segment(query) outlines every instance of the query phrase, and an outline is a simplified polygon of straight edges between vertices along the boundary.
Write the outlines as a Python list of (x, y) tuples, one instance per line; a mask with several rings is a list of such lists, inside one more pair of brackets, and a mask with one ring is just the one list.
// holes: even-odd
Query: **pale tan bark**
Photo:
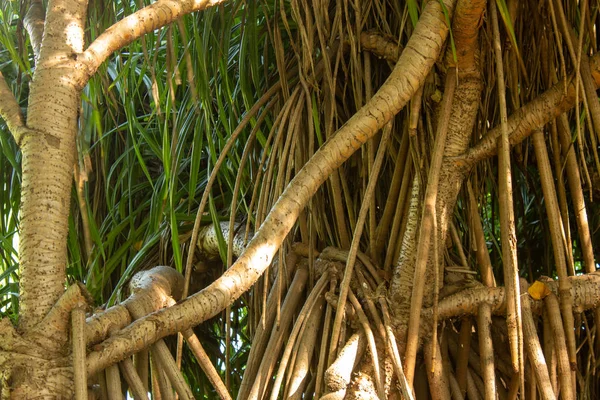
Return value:
[(341, 390), (345, 390), (350, 383), (353, 369), (360, 361), (367, 347), (367, 341), (363, 331), (361, 331), (352, 335), (341, 350), (335, 361), (325, 372), (325, 381), (328, 392), (336, 392)]
[[(514, 145), (521, 142), (536, 130), (571, 108), (575, 105), (575, 91), (574, 76), (566, 80), (561, 81), (536, 98), (513, 113), (508, 120), (507, 126), (510, 137), (510, 144)], [(468, 169), (480, 161), (496, 154), (496, 143), (501, 133), (500, 127), (496, 127), (487, 133), (477, 144), (462, 155), (455, 158), (456, 164)], [(596, 53), (590, 60), (590, 68), (596, 87), (600, 87), (600, 53)]]
[(414, 275), (414, 271), (416, 255), (416, 241), (418, 224), (420, 217), (420, 209), (419, 207), (421, 192), (419, 177), (415, 176), (413, 181), (408, 211), (409, 216), (402, 241), (400, 253), (397, 261), (396, 272), (391, 283), (391, 294), (393, 301), (392, 313), (404, 319), (404, 327), (399, 327), (400, 333), (398, 339), (400, 343), (400, 349), (402, 355), (405, 349), (406, 341), (407, 322), (410, 308), (410, 302), (412, 290), (412, 278)]
[(385, 299), (380, 299), (379, 303), (381, 307), (384, 321), (386, 337), (386, 348), (388, 356), (392, 359), (395, 374), (399, 384), (401, 393), (406, 400), (414, 400), (414, 395), (410, 385), (407, 380), (404, 371), (397, 343), (390, 320), (387, 304)]
[[(392, 125), (388, 124), (384, 129), (379, 146), (372, 169), (368, 184), (363, 198), (363, 202), (361, 206), (354, 230), (351, 244), (343, 274), (343, 278), (339, 290), (339, 295), (337, 305), (337, 310), (344, 310), (350, 287), (350, 283), (353, 276), (354, 266), (359, 248), (360, 240), (370, 204), (373, 204), (372, 200), (378, 177), (386, 150), (387, 143), (390, 137)], [(330, 353), (334, 351), (338, 342), (340, 329), (344, 313), (341, 312), (336, 314), (333, 325), (331, 342)], [(378, 379), (377, 383), (382, 383)]]
[[(558, 394), (558, 385), (557, 362), (557, 348), (555, 348), (555, 339), (550, 325), (548, 312), (544, 312), (543, 317), (543, 325), (542, 329), (543, 341), (543, 351), (548, 365), (549, 375), (554, 393)], [(566, 351), (565, 345), (563, 344), (565, 360), (568, 367), (568, 358)], [(572, 400), (574, 398), (566, 396), (566, 399)], [(563, 395), (567, 395), (567, 393), (563, 391)], [(568, 373), (570, 381), (570, 370)]]
[[(156, 334), (158, 331), (158, 335), (164, 335), (168, 334), (167, 331), (172, 332), (176, 331), (183, 323), (186, 327), (191, 325), (189, 314), (182, 312), (185, 311), (190, 311), (197, 312), (198, 317), (194, 317), (194, 324), (206, 317), (224, 304), (231, 301), (246, 289), (250, 285), (245, 281), (244, 281), (242, 272), (247, 272), (247, 270), (241, 270), (227, 276), (225, 281), (215, 286), (213, 291), (207, 291), (200, 296), (204, 296), (204, 302), (200, 300), (196, 302), (186, 302), (184, 306), (178, 310), (180, 313), (173, 316), (177, 317), (181, 317), (183, 322), (179, 322), (180, 326), (174, 323), (174, 319), (169, 320), (168, 318), (162, 320), (158, 318), (149, 322), (159, 325), (163, 322), (168, 322), (166, 328), (162, 327), (157, 328), (153, 331), (151, 330), (148, 342), (156, 340), (157, 336)], [(253, 251), (255, 251), (254, 255), (250, 254), (245, 260), (246, 265), (250, 265), (251, 279), (253, 279), (259, 275), (260, 275), (263, 265), (268, 264), (273, 252), (281, 245), (280, 236), (282, 241), (286, 233), (285, 228), (278, 227), (270, 232), (273, 234), (278, 235), (276, 240), (272, 240), (269, 234), (265, 234), (254, 243)], [(320, 162), (315, 161), (315, 165), (321, 164), (320, 169), (323, 164), (322, 161), (329, 159), (329, 162), (332, 157), (341, 154), (342, 158), (347, 157), (346, 154), (349, 154), (362, 144), (362, 138), (374, 134), (375, 128), (367, 125), (367, 133), (361, 132), (356, 136), (352, 136), (357, 133), (352, 127), (351, 128), (345, 127), (342, 130), (330, 143), (335, 141), (340, 148), (337, 149), (340, 153), (326, 153), (324, 150), (321, 154), (322, 157)], [(313, 190), (312, 181), (308, 187), (302, 187), (302, 196), (299, 200), (293, 199), (293, 196), (284, 199), (280, 205), (285, 212), (275, 213), (270, 221), (282, 220), (285, 219), (285, 226), (291, 227), (297, 215), (296, 209), (302, 209), (304, 199), (309, 198), (316, 188)], [(39, 132), (31, 131), (24, 137), (23, 143), (31, 142), (28, 135), (39, 135), (35, 137), (37, 138), (41, 136), (44, 142), (46, 147), (52, 147), (55, 141), (60, 145), (68, 142), (72, 148), (72, 144), (62, 137), (57, 137), (53, 131), (50, 132), (46, 130), (40, 135)], [(456, 196), (453, 191), (457, 193), (460, 188), (461, 181), (453, 188), (448, 190), (449, 195), (448, 195), (447, 199), (441, 202), (447, 213), (447, 220), (452, 212), (454, 203)], [(78, 73), (74, 75), (72, 82), (68, 82), (65, 92), (69, 91), (69, 96), (72, 90), (77, 91), (80, 86), (85, 80), (87, 78)], [(386, 110), (383, 114), (375, 116), (374, 114), (369, 115), (369, 110), (367, 110), (357, 119), (358, 121), (361, 117), (363, 122), (370, 120), (375, 120), (375, 124), (379, 124), (381, 118), (386, 119), (391, 110)], [(109, 312), (110, 315), (118, 317), (118, 325), (123, 326), (128, 322), (128, 316), (125, 316), (124, 309), (120, 308), (115, 308), (114, 311)], [(320, 172), (316, 166), (312, 171), (321, 174), (326, 177), (329, 173), (328, 171), (335, 168), (335, 164), (343, 162), (338, 159), (331, 163), (324, 169)], [(455, 181), (450, 177), (459, 176), (465, 171), (454, 164), (455, 170), (443, 170), (446, 171), (450, 171), (448, 174), (448, 181)], [(379, 99), (383, 101), (396, 102), (396, 99), (392, 96), (394, 91), (389, 91), (386, 96), (384, 93)], [(115, 39), (116, 36), (111, 39), (106, 39), (112, 43), (114, 39), (114, 46), (122, 46), (120, 45), (131, 38), (128, 37), (124, 40), (118, 39), (120, 40)], [(471, 88), (470, 94), (474, 100), (478, 100), (479, 94), (479, 89), (475, 89)], [(268, 245), (269, 249), (267, 254), (260, 254), (260, 246), (265, 243)], [(344, 146), (348, 146), (346, 141), (349, 137), (356, 141), (352, 143), (351, 148), (341, 149)], [(466, 147), (466, 140), (468, 140), (468, 135), (457, 138), (458, 142), (463, 141)], [(263, 259), (260, 264), (256, 267), (252, 264), (253, 261), (258, 259)], [(461, 149), (459, 145), (456, 150), (456, 154), (462, 154), (465, 148)], [(58, 285), (54, 284), (50, 288), (49, 292), (55, 292)], [(98, 340), (97, 338), (106, 334), (104, 333), (94, 333), (92, 335)], [(70, 60), (64, 65), (73, 65), (75, 69), (80, 68), (80, 65), (74, 64), (69, 64)], [(285, 214), (291, 209), (284, 206), (286, 205), (293, 204), (292, 210), (289, 214)], [(401, 106), (395, 104), (389, 109), (394, 110)], [(307, 177), (311, 178), (314, 176), (309, 173), (304, 175), (304, 180)], [(475, 104), (474, 108), (474, 112), (478, 111), (476, 101), (470, 103)], [(46, 71), (46, 75), (42, 71), (41, 76), (49, 76), (52, 74)], [(68, 161), (59, 168), (57, 170), (66, 168)], [(228, 284), (238, 285), (240, 286), (234, 288), (228, 287)], [(159, 1), (163, 5), (174, 2)], [(64, 271), (62, 272), (56, 274), (64, 277)], [(120, 27), (110, 32), (119, 32)], [(74, 104), (75, 102), (69, 99), (68, 104)], [(295, 195), (294, 191), (290, 191), (290, 195)], [(149, 326), (142, 323), (140, 326), (145, 327)], [(464, 121), (457, 120), (459, 123), (464, 124)], [(470, 133), (470, 129), (466, 129), (465, 132)], [(352, 135), (344, 135), (344, 133), (352, 133)], [(29, 150), (33, 155), (33, 147)], [(104, 349), (104, 351), (109, 351), (111, 347), (107, 347), (108, 350)], [(40, 88), (39, 93), (45, 93)], [(94, 68), (98, 68), (92, 64), (89, 64)], [(436, 207), (440, 208), (439, 201)], [(366, 128), (364, 124), (361, 128), (362, 129)], [(329, 148), (335, 147), (328, 144)], [(415, 83), (414, 79), (411, 84), (411, 85)], [(370, 113), (375, 109), (371, 108)], [(18, 142), (21, 142), (20, 135)], [(62, 176), (63, 181), (67, 180)], [(302, 182), (301, 179), (295, 182)], [(410, 65), (405, 65), (405, 69)], [(396, 111), (391, 111), (392, 115)], [(306, 179), (305, 181), (301, 184), (306, 184)], [(420, 51), (423, 49), (419, 48), (417, 49)], [(317, 186), (321, 183), (317, 183), (315, 185)], [(243, 263), (237, 266), (243, 266)], [(99, 60), (98, 64), (103, 61)], [(428, 59), (426, 63), (430, 63)], [(317, 180), (321, 180), (320, 176)], [(68, 201), (66, 206), (68, 209)], [(203, 307), (205, 306), (210, 306), (207, 308)], [(41, 313), (41, 317), (45, 316)], [(107, 318), (104, 322), (108, 322)], [(28, 146), (33, 146), (29, 143)], [(40, 110), (43, 107), (39, 107)], [(448, 160), (444, 160), (445, 163)], [(62, 187), (66, 187), (64, 184)], [(94, 320), (95, 322), (100, 320)], [(452, 165), (451, 163), (447, 165)], [(68, 185), (70, 188), (70, 183)], [(261, 239), (263, 240), (261, 244)], [(54, 155), (55, 153), (50, 154)]]
[(150, 354), (148, 350), (145, 350), (138, 353), (134, 356), (134, 364), (138, 375), (146, 391), (148, 391), (149, 387), (150, 371)]
[(91, 345), (96, 344), (105, 338), (113, 331), (118, 330), (131, 323), (133, 319), (129, 310), (140, 306), (155, 311), (168, 305), (167, 298), (180, 299), (183, 287), (183, 277), (174, 268), (159, 266), (136, 274), (130, 283), (131, 296), (119, 305), (112, 307), (101, 313), (96, 314), (88, 318), (86, 325), (86, 344)]
[[(54, 396), (60, 398), (70, 398), (73, 394), (73, 367), (68, 345), (70, 314), (73, 309), (88, 304), (89, 300), (82, 285), (77, 284), (70, 287), (43, 320), (32, 329), (20, 335), (6, 318), (0, 322), (0, 369), (3, 374), (3, 378), (11, 384), (4, 387), (0, 384), (0, 391), (7, 390), (13, 398), (30, 398), (34, 395)], [(157, 267), (151, 270), (142, 272), (136, 275), (130, 285), (133, 295), (125, 304), (130, 308), (141, 307), (154, 310), (165, 306), (172, 301), (170, 296), (180, 296), (183, 284), (183, 277), (172, 268), (166, 267)], [(120, 327), (114, 323), (122, 323), (128, 319), (122, 317), (123, 306), (91, 320), (78, 337), (79, 347), (83, 341), (90, 345), (90, 340), (97, 340), (109, 331), (114, 331)], [(27, 370), (28, 374), (23, 374), (22, 370)]]
[[(393, 239), (396, 235), (393, 233), (398, 230), (394, 229), (393, 221), (396, 219), (394, 213), (398, 207), (404, 204), (400, 195), (402, 186), (409, 182), (411, 178), (407, 178), (407, 183), (403, 182), (403, 178), (405, 174), (405, 165), (412, 160), (408, 157), (409, 143), (409, 139), (407, 135), (403, 135), (400, 149), (396, 158), (396, 164), (393, 175), (383, 213), (377, 226), (374, 238), (371, 241), (371, 254), (374, 258), (376, 263), (378, 255), (382, 253), (389, 235), (390, 242), (396, 243)], [(389, 253), (393, 253), (394, 249), (387, 249)], [(389, 231), (392, 226), (392, 232)], [(386, 269), (385, 263), (383, 268)]]
[[(19, 335), (12, 326), (8, 319), (3, 319), (0, 323), (0, 368), (3, 380), (0, 384), (0, 397), (11, 395), (15, 398), (31, 396), (37, 394), (52, 396), (58, 393), (65, 396), (72, 395), (72, 385), (73, 373), (70, 365), (71, 361), (66, 355), (68, 351), (70, 312), (76, 307), (86, 305), (89, 299), (85, 294), (84, 286), (76, 284), (70, 287), (58, 301), (41, 323), (24, 335)], [(31, 371), (30, 374), (22, 374), (24, 370)], [(85, 354), (81, 354), (83, 359), (85, 363)]]
[(0, 369), (2, 375), (0, 385), (0, 395), (4, 398), (12, 397), (17, 399), (22, 398), (56, 398), (56, 396), (63, 396), (70, 399), (73, 395), (73, 375), (70, 358), (61, 351), (51, 351), (42, 347), (34, 341), (19, 334), (8, 319), (1, 319), (0, 324)]
[(120, 377), (118, 365), (112, 365), (106, 369), (107, 394), (109, 399), (118, 399), (122, 398), (121, 378)]
[[(100, 313), (96, 313), (87, 319), (86, 330), (86, 341), (89, 346), (97, 343), (107, 337), (112, 329), (119, 329), (131, 323), (132, 319), (127, 309), (126, 305), (123, 302), (122, 304), (116, 305)], [(125, 301), (131, 301), (132, 297), (139, 297), (135, 294)]]
[[(30, 35), (37, 64), (31, 85), (27, 126), (23, 129), (22, 116), (13, 96), (8, 96), (0, 109), (0, 116), (6, 120), (23, 154), (23, 170), (20, 245), (21, 276), (20, 280), (21, 302), (20, 328), (27, 330), (41, 320), (64, 290), (66, 251), (72, 170), (75, 160), (75, 138), (81, 89), (102, 62), (113, 52), (148, 32), (175, 20), (181, 15), (202, 9), (217, 3), (206, 1), (159, 1), (120, 21), (98, 38), (84, 54), (84, 33), (87, 1), (55, 0), (48, 3), (48, 11), (45, 19), (41, 1), (34, 1), (26, 17), (26, 26)], [(11, 94), (4, 80), (0, 79), (0, 93)]]
[[(505, 288), (501, 287), (487, 288), (489, 287), (478, 286), (480, 287), (469, 288), (447, 297), (440, 301), (438, 305), (438, 315), (441, 320), (453, 317), (465, 315), (476, 315), (478, 306), (484, 303), (489, 304), (494, 315), (502, 315), (506, 310)], [(571, 295), (573, 299), (573, 308), (574, 312), (579, 313), (589, 309), (597, 307), (600, 303), (600, 272), (596, 272), (585, 275), (567, 277), (571, 285)], [(533, 311), (537, 313), (541, 312), (542, 301), (532, 301), (531, 307)], [(547, 282), (546, 284), (553, 293), (558, 294), (559, 292), (558, 284), (554, 282)], [(431, 308), (423, 310), (423, 320), (430, 320), (433, 311)]]
[(2, 100), (0, 103), (0, 118), (4, 119), (10, 132), (12, 133), (13, 137), (18, 144), (25, 129), (23, 116), (20, 108), (11, 90), (7, 84), (4, 77), (0, 71), (0, 97)]
[[(199, 230), (198, 239), (196, 243), (198, 250), (202, 253), (203, 257), (210, 259), (214, 259), (219, 257), (219, 246), (216, 228), (215, 225), (211, 224), (204, 227)], [(232, 256), (237, 257), (242, 253), (245, 247), (244, 236), (245, 238), (245, 230), (237, 226), (231, 230), (230, 222), (225, 221), (220, 223), (220, 228), (221, 232), (225, 238), (229, 238), (228, 243), (232, 248)]]
[(80, 98), (78, 79), (72, 54), (81, 52), (83, 47), (84, 21), (87, 9), (86, 4), (73, 0), (55, 0), (48, 4), (47, 22), (39, 59), (30, 88), (30, 95), (27, 124), (28, 129), (21, 138), (23, 182), (21, 191), (20, 274), (20, 327), (25, 330), (30, 329), (44, 317), (61, 295), (65, 289), (66, 242), (71, 195), (72, 172), (75, 159), (75, 139)]
[(69, 340), (69, 334), (70, 314), (75, 308), (88, 306), (92, 303), (92, 299), (83, 284), (77, 283), (68, 288), (48, 313), (43, 320), (27, 333), (27, 337), (49, 351), (61, 352), (67, 345)]
[(37, 62), (39, 58), (45, 21), (45, 11), (42, 0), (33, 0), (24, 19), (24, 25), (29, 35), (36, 62)]
[(224, 2), (224, 0), (159, 0), (143, 8), (119, 21), (94, 40), (81, 56), (80, 59), (87, 69), (88, 78), (92, 76), (103, 62), (114, 52), (146, 34), (174, 22), (183, 15), (202, 10)]
[(195, 398), (182, 373), (177, 366), (175, 361), (169, 349), (163, 340), (160, 340), (152, 346), (152, 354), (165, 373), (178, 395), (178, 397), (184, 400), (192, 400)]
[(369, 381), (373, 382), (374, 390), (380, 398), (385, 397), (378, 353), (374, 335), (369, 322), (358, 300), (350, 289), (348, 294), (349, 298), (358, 318), (358, 320), (366, 336), (368, 349), (369, 358), (363, 360), (363, 364), (369, 363), (370, 371), (359, 371), (359, 375), (362, 373), (366, 373), (370, 377)]

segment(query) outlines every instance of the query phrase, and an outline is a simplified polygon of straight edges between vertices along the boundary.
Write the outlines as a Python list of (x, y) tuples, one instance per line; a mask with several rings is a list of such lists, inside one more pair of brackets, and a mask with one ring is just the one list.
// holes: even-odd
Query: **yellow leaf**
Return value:
[(541, 300), (545, 298), (546, 296), (550, 294), (550, 290), (547, 285), (539, 281), (536, 281), (529, 287), (528, 292), (533, 299), (537, 300)]

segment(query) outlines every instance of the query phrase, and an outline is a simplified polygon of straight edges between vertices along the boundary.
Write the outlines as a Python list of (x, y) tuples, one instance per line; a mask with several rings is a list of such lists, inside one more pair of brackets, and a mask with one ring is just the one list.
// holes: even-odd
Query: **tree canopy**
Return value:
[[(64, 368), (67, 381), (85, 379), (92, 392), (120, 379), (116, 363), (135, 397), (150, 391), (202, 398), (230, 395), (240, 398), (317, 397), (327, 393), (359, 399), (362, 392), (378, 397), (489, 398), (519, 390), (521, 398), (592, 398), (598, 395), (598, 287), (594, 249), (600, 247), (598, 205), (600, 118), (600, 59), (597, 54), (598, 4), (581, 1), (462, 0), (333, 2), (279, 1), (115, 1), (30, 0), (0, 2), (0, 317), (4, 318), (0, 336), (13, 339), (0, 349), (0, 367), (16, 373), (9, 359), (28, 343), (47, 349), (51, 327), (61, 333), (48, 358)], [(71, 311), (83, 329), (83, 362), (90, 379), (77, 377), (70, 360), (78, 325), (67, 318)], [(183, 373), (164, 372), (176, 363)], [(77, 313), (85, 302), (87, 322)], [(13, 393), (19, 393), (17, 380), (9, 385)], [(346, 376), (335, 368), (351, 367)], [(364, 375), (370, 388), (359, 386)]]

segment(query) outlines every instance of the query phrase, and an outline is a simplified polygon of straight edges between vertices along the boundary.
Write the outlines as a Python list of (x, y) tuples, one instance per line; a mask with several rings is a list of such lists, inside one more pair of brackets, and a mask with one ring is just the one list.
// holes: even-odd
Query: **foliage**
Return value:
[[(196, 247), (189, 242), (195, 214), (210, 174), (233, 132), (252, 108), (274, 85), (281, 85), (281, 95), (273, 95), (243, 129), (218, 173), (202, 223), (234, 219), (256, 229), (291, 178), (325, 140), (366, 102), (391, 71), (389, 62), (359, 52), (360, 37), (356, 22), (406, 43), (419, 16), (418, 1), (408, 1), (401, 7), (393, 1), (375, 1), (368, 10), (330, 10), (341, 18), (312, 21), (343, 38), (341, 43), (308, 30), (310, 16), (297, 1), (282, 2), (269, 0), (231, 2), (181, 19), (178, 23), (151, 33), (112, 56), (83, 90), (78, 138), (79, 159), (75, 169), (68, 245), (70, 281), (83, 281), (99, 306), (109, 306), (127, 297), (126, 284), (135, 272), (159, 264), (171, 265), (182, 271), (189, 253)], [(321, 249), (329, 245), (346, 248), (354, 230), (379, 138), (374, 139), (337, 171), (309, 205), (294, 238), (312, 242)], [(520, 274), (531, 281), (541, 275), (556, 276), (540, 183), (531, 143), (518, 144), (513, 163)], [(0, 122), (0, 305), (0, 314), (16, 318), (18, 307), (18, 209), (20, 193), (20, 154), (6, 127)], [(213, 361), (225, 376), (225, 320), (232, 318), (231, 384), (235, 391), (241, 379), (250, 342), (261, 311), (262, 283), (233, 307), (229, 315), (224, 313), (196, 329)], [(541, 23), (512, 25), (506, 3), (499, 1), (507, 39), (515, 49), (513, 78), (522, 84), (510, 82), (510, 113), (549, 87), (539, 72)], [(24, 15), (24, 2), (0, 2), (0, 70), (25, 110), (33, 65), (32, 52), (19, 18)], [(487, 241), (498, 284), (502, 283), (497, 173), (497, 161), (491, 160), (479, 164), (471, 178), (477, 191)], [(382, 217), (410, 115), (406, 109), (397, 117), (360, 249), (373, 247), (377, 226)], [(410, 151), (415, 171), (426, 170), (434, 135), (435, 95), (441, 88), (442, 67), (436, 68), (425, 87), (419, 136), (410, 138)], [(90, 2), (88, 44), (114, 22), (141, 7), (142, 2)], [(473, 138), (479, 138), (499, 123), (494, 73), (489, 61), (483, 75), (487, 86)], [(227, 247), (221, 237), (221, 261), (198, 265), (193, 288), (200, 289), (220, 275), (227, 262)], [(188, 353), (183, 358), (185, 373), (197, 396), (211, 397), (210, 385)], [(466, 194), (459, 197), (455, 218), (465, 249), (470, 247)], [(587, 132), (577, 145), (584, 157), (583, 165), (597, 161), (595, 137)], [(386, 241), (386, 251), (373, 255), (389, 271), (401, 243)], [(588, 202), (596, 248), (600, 247), (597, 203)], [(576, 272), (581, 272), (581, 246), (574, 234), (572, 243)], [(592, 187), (599, 172), (590, 170), (587, 197), (597, 196)], [(538, 22), (542, 16), (529, 5), (523, 5), (522, 16), (531, 11)], [(491, 45), (483, 45), (482, 59), (492, 60)], [(458, 250), (450, 248), (447, 258), (458, 260)], [(577, 114), (570, 115), (571, 129), (575, 132)], [(577, 23), (576, 6), (567, 14)], [(468, 256), (469, 267), (475, 268), (474, 256)], [(578, 230), (572, 218), (570, 232)], [(519, 75), (524, 68), (530, 75)]]

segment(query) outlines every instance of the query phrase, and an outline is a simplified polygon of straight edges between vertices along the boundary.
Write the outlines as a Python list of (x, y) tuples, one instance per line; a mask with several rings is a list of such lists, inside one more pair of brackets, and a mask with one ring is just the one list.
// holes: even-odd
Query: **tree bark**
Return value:
[(71, 0), (55, 0), (48, 4), (45, 33), (40, 52), (39, 62), (36, 68), (30, 88), (29, 102), (26, 132), (22, 135), (20, 144), (22, 153), (21, 225), (20, 238), (20, 311), (19, 328), (25, 331), (31, 328), (45, 316), (64, 291), (66, 275), (66, 241), (68, 230), (68, 219), (70, 208), (72, 173), (75, 160), (75, 140), (77, 129), (81, 85), (73, 55), (83, 51), (84, 22), (87, 9), (86, 4)]

